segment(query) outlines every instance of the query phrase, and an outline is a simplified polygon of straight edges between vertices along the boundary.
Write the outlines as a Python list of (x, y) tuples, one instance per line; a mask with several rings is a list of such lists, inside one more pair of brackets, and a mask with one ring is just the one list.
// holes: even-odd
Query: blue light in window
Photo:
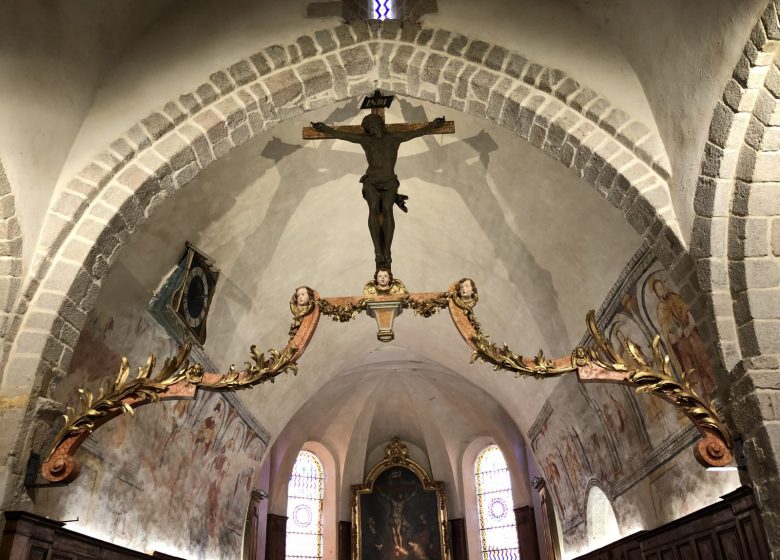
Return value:
[(371, 19), (380, 20), (397, 19), (396, 14), (395, 0), (371, 0)]

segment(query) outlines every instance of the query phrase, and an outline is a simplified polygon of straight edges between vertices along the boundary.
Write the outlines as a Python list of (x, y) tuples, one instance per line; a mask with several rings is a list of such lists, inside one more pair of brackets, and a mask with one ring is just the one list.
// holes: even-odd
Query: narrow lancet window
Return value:
[(506, 461), (498, 446), (492, 444), (480, 453), (475, 463), (475, 472), (480, 529), (482, 560), (519, 560), (517, 532), (513, 507), (510, 476)]
[(298, 456), (293, 469), (288, 487), (287, 525), (286, 536), (286, 560), (322, 560), (322, 509), (324, 489), (324, 480), (322, 464), (313, 453), (306, 451), (301, 451)]

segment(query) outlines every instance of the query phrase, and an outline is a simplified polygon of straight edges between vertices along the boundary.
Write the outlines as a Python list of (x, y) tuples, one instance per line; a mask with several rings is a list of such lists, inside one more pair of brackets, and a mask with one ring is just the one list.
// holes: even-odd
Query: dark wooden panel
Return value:
[(533, 507), (528, 506), (522, 506), (514, 510), (518, 537), (518, 546), (520, 554), (520, 558), (524, 560), (528, 559), (539, 560), (540, 557), (534, 513)]
[(718, 533), (718, 538), (723, 555), (725, 559), (733, 558), (737, 558), (741, 559), (750, 557), (744, 553), (740, 543), (737, 527), (733, 527)]
[(713, 541), (712, 535), (706, 535), (706, 536), (695, 539), (699, 560), (720, 560), (720, 557), (716, 553), (716, 548)]
[(337, 556), (338, 560), (350, 560), (352, 553), (352, 544), (351, 540), (352, 536), (352, 524), (348, 521), (340, 521), (338, 525), (338, 543)]
[(691, 560), (695, 559), (693, 546), (689, 543), (684, 543), (677, 547), (677, 552), (679, 557), (686, 560)]
[(760, 560), (768, 556), (768, 546), (763, 536), (763, 526), (757, 510), (755, 510), (740, 516), (739, 523), (743, 543), (746, 551), (745, 556), (750, 560)]
[(44, 560), (46, 556), (47, 550), (46, 548), (41, 548), (34, 546), (32, 546), (28, 555), (28, 560)]
[(449, 520), (449, 525), (452, 553), (452, 560), (468, 560), (468, 552), (467, 539), (464, 519), (460, 518)]
[(53, 520), (26, 512), (10, 511), (4, 513), (5, 525), (0, 546), (0, 560), (149, 560), (148, 555), (96, 539), (64, 528), (64, 523)]
[(266, 534), (266, 551), (265, 560), (285, 560), (286, 544), (286, 529), (287, 517), (269, 513), (267, 517)]
[(582, 556), (579, 560), (596, 560), (600, 558), (627, 560), (769, 560), (769, 551), (760, 514), (751, 487), (743, 487), (722, 497), (721, 501), (658, 528), (642, 532)]

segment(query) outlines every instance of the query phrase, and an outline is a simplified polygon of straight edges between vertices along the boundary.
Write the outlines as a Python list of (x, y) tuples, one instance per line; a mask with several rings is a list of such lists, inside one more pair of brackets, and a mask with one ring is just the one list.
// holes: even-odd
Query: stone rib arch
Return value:
[[(22, 235), (16, 214), (15, 198), (6, 175), (2, 162), (0, 162), (0, 339), (4, 340), (0, 348), (0, 364), (4, 363), (4, 358), (10, 349), (10, 343), (7, 334), (10, 328), (9, 321), (20, 290), (22, 279)], [(0, 371), (0, 381), (2, 376)]]
[(37, 387), (27, 414), (32, 415), (36, 396), (50, 396), (53, 381), (66, 373), (86, 317), (96, 303), (102, 280), (129, 237), (154, 211), (161, 202), (194, 179), (202, 169), (261, 132), (304, 111), (384, 88), (490, 119), (516, 133), (585, 179), (617, 208), (650, 245), (680, 286), (695, 294), (698, 290), (669, 197), (663, 150), (646, 129), (558, 70), (546, 69), (504, 49), (440, 30), (357, 25), (320, 31), (285, 48), (276, 45), (210, 75), (210, 81), (146, 117), (94, 158), (57, 196), (46, 219), (29, 277), (12, 319), (12, 350), (3, 376), (17, 387)]
[(777, 489), (780, 485), (778, 415), (772, 405), (780, 395), (776, 379), (780, 365), (780, 238), (780, 209), (778, 153), (780, 149), (780, 11), (777, 1), (771, 0), (755, 25), (741, 56), (715, 107), (703, 156), (695, 197), (695, 217), (691, 248), (703, 294), (710, 309), (721, 359), (730, 375), (728, 410), (734, 423), (744, 440), (749, 475), (758, 494), (771, 549), (780, 547), (780, 526), (778, 522)]
[(82, 324), (95, 302), (101, 280), (131, 233), (152, 213), (157, 204), (193, 179), (202, 169), (262, 131), (303, 111), (369, 92), (378, 86), (474, 114), (509, 128), (574, 171), (599, 190), (649, 242), (677, 279), (686, 279), (690, 272), (668, 192), (668, 165), (659, 140), (642, 125), (557, 69), (544, 68), (502, 48), (446, 31), (361, 24), (320, 31), (285, 48), (276, 45), (210, 75), (210, 81), (146, 117), (92, 160), (59, 194), (48, 215), (31, 277), (16, 316), (28, 307), (45, 315), (34, 328), (26, 316), (15, 340), (15, 358), (7, 365), (11, 374), (36, 371), (41, 364), (62, 375), (68, 364)]

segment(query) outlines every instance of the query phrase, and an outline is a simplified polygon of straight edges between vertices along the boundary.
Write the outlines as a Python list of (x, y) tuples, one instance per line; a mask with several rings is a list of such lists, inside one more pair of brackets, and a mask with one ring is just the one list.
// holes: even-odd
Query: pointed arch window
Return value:
[(288, 494), (286, 542), (286, 560), (320, 560), (322, 556), (322, 510), (324, 490), (324, 476), (322, 464), (316, 455), (308, 451), (301, 451), (295, 462), (288, 487)]
[(520, 560), (516, 525), (513, 508), (510, 474), (502, 452), (497, 445), (491, 445), (481, 452), (475, 461), (475, 473), (480, 530), (480, 537), (482, 560)]

